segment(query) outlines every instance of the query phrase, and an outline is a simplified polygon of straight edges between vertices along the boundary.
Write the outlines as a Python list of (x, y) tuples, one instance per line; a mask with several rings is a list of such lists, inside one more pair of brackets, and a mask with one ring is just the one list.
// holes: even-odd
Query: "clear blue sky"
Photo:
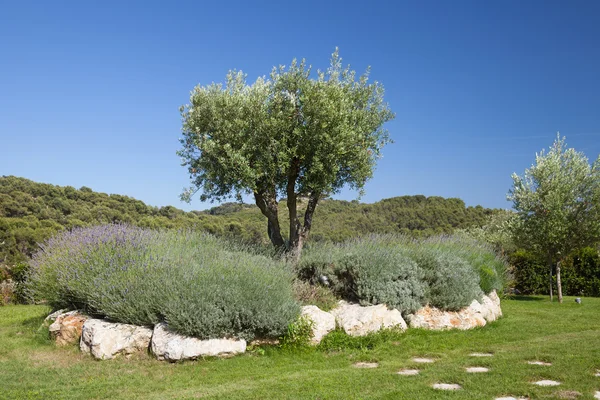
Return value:
[[(304, 58), (316, 68), (324, 68), (337, 45), (345, 62), (361, 73), (370, 64), (373, 78), (385, 84), (387, 101), (398, 116), (387, 127), (396, 143), (388, 146), (362, 201), (370, 202), (399, 195), (420, 194), (462, 198), (469, 205), (510, 208), (505, 198), (514, 172), (521, 174), (534, 160), (535, 152), (550, 146), (558, 130), (567, 137), (568, 144), (595, 160), (600, 152), (600, 1), (463, 1), (325, 2), (195, 2), (109, 1), (96, 2), (0, 1), (0, 175), (14, 175), (52, 184), (90, 187), (97, 191), (129, 195), (156, 206), (171, 205), (190, 210), (209, 207), (196, 199), (188, 206), (177, 197), (189, 179), (177, 156), (181, 125), (178, 107), (188, 101), (190, 90), (196, 85), (223, 81), (228, 69), (237, 68), (249, 74), (249, 81), (269, 72), (274, 64), (288, 64), (292, 58)], [(343, 191), (337, 198), (354, 199), (357, 194)]]

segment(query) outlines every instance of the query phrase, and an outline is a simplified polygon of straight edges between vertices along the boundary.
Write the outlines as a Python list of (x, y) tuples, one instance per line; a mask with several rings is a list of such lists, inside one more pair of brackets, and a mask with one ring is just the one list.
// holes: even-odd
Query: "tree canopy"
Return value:
[[(241, 199), (242, 194), (253, 194), (256, 204), (267, 219), (269, 236), (273, 244), (278, 247), (286, 246), (281, 231), (278, 212), (278, 198), (285, 198), (290, 222), (288, 249), (300, 249), (312, 226), (312, 217), (319, 200), (338, 191), (345, 186), (361, 191), (371, 175), (382, 148), (390, 140), (383, 124), (395, 117), (383, 99), (384, 89), (378, 82), (368, 82), (368, 71), (359, 77), (348, 67), (343, 67), (337, 49), (327, 71), (316, 71), (316, 78), (311, 78), (311, 67), (295, 59), (287, 69), (283, 66), (273, 68), (269, 77), (260, 77), (251, 85), (246, 84), (246, 74), (233, 70), (228, 73), (225, 85), (217, 84), (198, 86), (192, 91), (189, 104), (182, 107), (183, 127), (182, 149), (178, 152), (189, 171), (192, 187), (181, 196), (188, 201), (195, 192), (201, 192), (201, 199), (220, 201), (227, 198)], [(297, 200), (307, 198), (303, 224), (297, 212)]]
[(508, 195), (508, 199), (512, 201), (517, 214), (513, 228), (517, 243), (532, 250), (546, 259), (552, 276), (552, 266), (556, 265), (559, 301), (563, 300), (560, 282), (560, 262), (574, 250), (596, 243), (600, 238), (600, 156), (592, 166), (584, 154), (567, 147), (565, 139), (558, 136), (548, 153), (543, 150), (536, 157), (535, 163), (531, 168), (526, 169), (523, 177), (513, 173), (513, 186)]

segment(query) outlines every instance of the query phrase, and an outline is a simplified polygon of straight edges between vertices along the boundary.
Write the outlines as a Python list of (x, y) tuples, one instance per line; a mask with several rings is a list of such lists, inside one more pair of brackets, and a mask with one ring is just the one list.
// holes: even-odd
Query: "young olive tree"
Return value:
[(560, 272), (561, 261), (574, 250), (600, 241), (600, 157), (592, 166), (584, 154), (566, 146), (565, 139), (558, 136), (553, 145), (547, 153), (543, 150), (536, 157), (536, 163), (526, 170), (524, 177), (512, 174), (513, 186), (507, 197), (512, 201), (518, 217), (513, 220), (512, 230), (517, 243), (535, 252), (546, 260), (549, 269), (550, 283), (550, 296), (552, 300), (552, 270), (556, 270), (557, 285), (559, 302), (562, 302), (562, 290)]
[[(372, 174), (382, 147), (391, 140), (382, 125), (395, 117), (383, 99), (384, 91), (381, 84), (368, 82), (368, 71), (359, 77), (348, 67), (343, 67), (337, 49), (332, 55), (330, 67), (324, 72), (318, 70), (315, 78), (311, 78), (311, 68), (302, 60), (299, 64), (295, 59), (287, 69), (283, 66), (273, 68), (269, 77), (260, 77), (251, 85), (246, 84), (246, 74), (233, 70), (228, 73), (226, 83), (195, 87), (190, 96), (190, 104), (180, 107), (183, 121), (183, 136), (180, 141), (183, 147), (178, 153), (189, 172), (192, 186), (182, 194), (182, 199), (189, 201), (198, 191), (202, 200), (221, 201), (231, 197), (241, 200), (243, 194), (252, 194), (257, 205), (267, 220), (268, 235), (274, 246), (285, 249), (297, 258), (311, 229), (313, 216), (319, 200), (338, 191), (345, 186), (361, 191)], [(278, 210), (278, 199), (286, 199), (290, 223), (287, 244), (281, 233)], [(301, 198), (306, 199), (304, 216), (299, 215), (298, 202)]]

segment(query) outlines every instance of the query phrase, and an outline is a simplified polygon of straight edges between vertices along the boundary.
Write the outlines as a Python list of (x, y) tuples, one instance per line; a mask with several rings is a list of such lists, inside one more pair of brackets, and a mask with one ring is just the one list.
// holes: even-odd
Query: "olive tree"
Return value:
[(517, 216), (513, 221), (512, 231), (518, 244), (530, 249), (546, 260), (549, 269), (550, 283), (550, 295), (552, 300), (552, 270), (556, 270), (557, 285), (559, 302), (563, 302), (560, 272), (561, 261), (574, 250), (594, 243), (600, 240), (600, 158), (591, 166), (585, 155), (566, 146), (565, 138), (558, 137), (547, 153), (543, 150), (536, 157), (535, 165), (526, 170), (523, 177), (513, 174), (513, 186), (508, 195), (508, 199), (512, 200)]
[[(183, 147), (178, 152), (188, 170), (192, 185), (182, 195), (182, 199), (189, 201), (198, 191), (202, 200), (221, 201), (228, 198), (235, 198), (241, 201), (243, 195), (250, 194), (266, 219), (269, 238), (276, 247), (285, 249), (298, 257), (311, 228), (313, 215), (319, 201), (346, 186), (362, 192), (366, 181), (371, 177), (382, 147), (391, 140), (383, 125), (394, 117), (383, 97), (385, 92), (381, 84), (368, 81), (369, 71), (359, 77), (349, 67), (343, 67), (337, 49), (332, 55), (330, 67), (325, 71), (318, 71), (312, 76), (311, 67), (294, 59), (289, 67), (275, 67), (268, 77), (259, 77), (253, 84), (246, 84), (246, 74), (235, 70), (228, 72), (225, 84), (215, 83), (205, 86), (198, 86), (191, 92), (190, 103), (180, 108), (183, 124), (181, 143)], [(289, 217), (289, 237), (287, 241), (282, 237), (278, 211), (278, 200), (285, 198)], [(305, 200), (304, 216), (299, 211), (299, 199)]]

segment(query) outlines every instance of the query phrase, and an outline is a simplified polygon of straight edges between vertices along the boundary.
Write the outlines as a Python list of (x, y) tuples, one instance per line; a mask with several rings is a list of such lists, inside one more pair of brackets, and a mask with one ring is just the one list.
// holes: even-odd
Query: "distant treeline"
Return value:
[[(37, 250), (39, 244), (58, 231), (75, 227), (120, 222), (151, 228), (189, 228), (207, 231), (219, 236), (233, 236), (247, 242), (267, 244), (266, 221), (256, 206), (237, 203), (226, 203), (208, 210), (186, 212), (171, 206), (153, 207), (128, 196), (95, 192), (86, 187), (59, 186), (34, 182), (27, 179), (11, 176), (1, 176), (0, 181), (0, 264), (10, 265), (24, 260)], [(466, 207), (463, 201), (457, 198), (427, 197), (419, 195), (390, 198), (372, 204), (326, 199), (321, 202), (315, 214), (310, 240), (337, 242), (366, 233), (402, 233), (419, 237), (442, 233), (450, 233), (455, 230), (482, 225), (495, 210), (480, 207)], [(281, 202), (280, 208), (285, 211), (285, 202)], [(287, 226), (287, 221), (282, 219), (282, 226)]]

